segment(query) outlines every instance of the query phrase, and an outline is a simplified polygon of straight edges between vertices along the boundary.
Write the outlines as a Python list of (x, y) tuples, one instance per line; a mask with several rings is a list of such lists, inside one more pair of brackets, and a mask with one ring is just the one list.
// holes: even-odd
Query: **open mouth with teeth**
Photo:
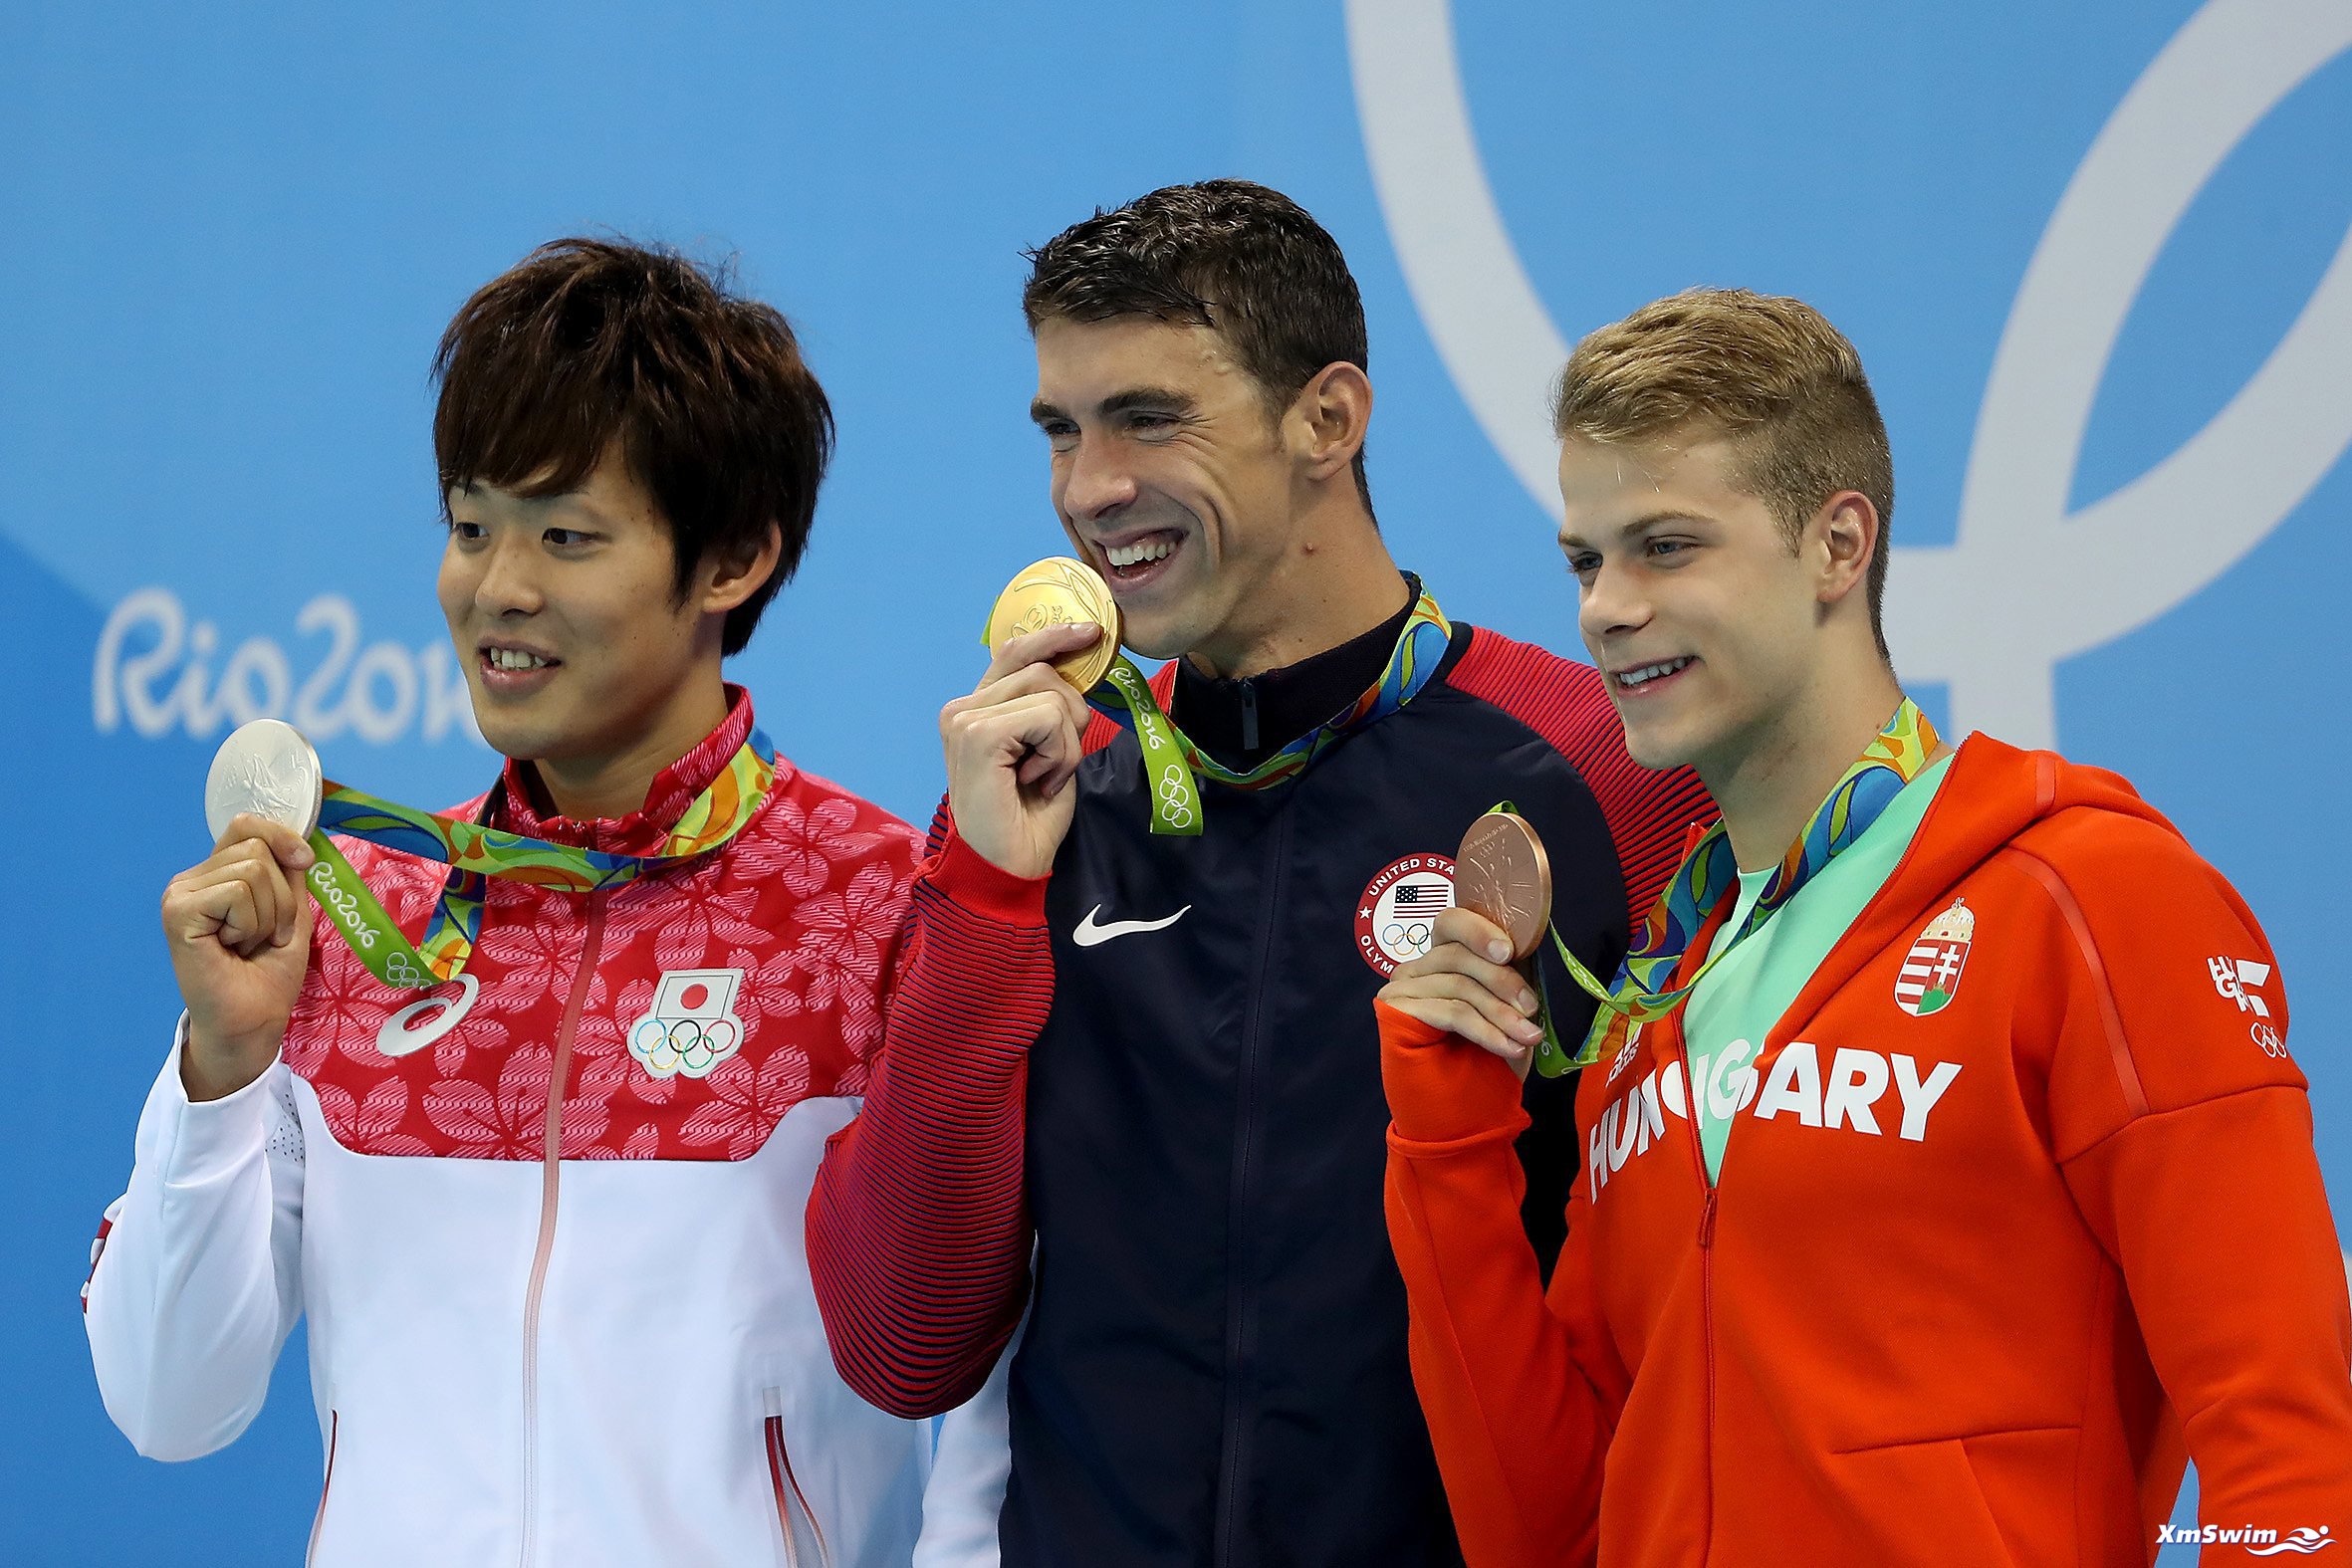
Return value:
[(532, 650), (509, 646), (486, 644), (479, 648), (479, 667), (484, 686), (494, 693), (515, 694), (534, 689), (550, 677), (551, 672), (561, 666), (562, 660)]
[(1661, 689), (1696, 661), (1692, 655), (1675, 658), (1613, 672), (1609, 676), (1610, 686), (1618, 693), (1629, 696), (1649, 696)]
[(1165, 529), (1116, 545), (1097, 545), (1096, 549), (1104, 564), (1106, 578), (1115, 588), (1141, 586), (1165, 570), (1165, 563), (1178, 553), (1184, 542), (1184, 535), (1179, 531)]

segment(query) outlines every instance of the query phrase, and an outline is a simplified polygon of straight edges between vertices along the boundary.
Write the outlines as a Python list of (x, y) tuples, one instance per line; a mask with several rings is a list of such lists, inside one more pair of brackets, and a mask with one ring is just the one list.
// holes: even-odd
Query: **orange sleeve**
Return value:
[[(2096, 831), (2055, 838), (2046, 853), (2020, 852), (2063, 925), (2050, 1089), (2051, 1137), (2081, 1211), (2119, 1264), (2150, 1355), (2198, 1469), (2201, 1522), (2352, 1543), (2352, 1304), (2347, 1301), (2346, 1266), (2316, 1161), (2306, 1083), (2286, 1052), (2287, 1007), (2274, 956), (2251, 914), (2219, 874), (2156, 824), (2106, 821)], [(2242, 1544), (2208, 1546), (2205, 1564), (2251, 1561)]]
[(1582, 1192), (1568, 1207), (1568, 1239), (1556, 1265), (1548, 1299), (1520, 1213), (1525, 1179), (1512, 1142), (1528, 1122), (1517, 1078), (1501, 1060), (1380, 1003), (1383, 1074), (1392, 1114), (1386, 1182), (1387, 1224), (1408, 1294), (1411, 1366), (1467, 1564), (1472, 1568), (1553, 1568), (1595, 1560), (1601, 1466), (1613, 1419), (1587, 1371), (1602, 1329), (1593, 1302)]

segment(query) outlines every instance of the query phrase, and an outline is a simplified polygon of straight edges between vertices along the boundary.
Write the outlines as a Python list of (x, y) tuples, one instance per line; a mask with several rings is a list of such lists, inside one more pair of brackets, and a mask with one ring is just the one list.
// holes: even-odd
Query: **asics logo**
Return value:
[(456, 979), (460, 989), (458, 996), (432, 996), (411, 1004), (385, 1018), (378, 1030), (377, 1047), (384, 1055), (399, 1058), (439, 1041), (468, 1013), (479, 993), (479, 980), (472, 972), (461, 972)]
[(1170, 915), (1156, 921), (1128, 920), (1096, 923), (1102, 906), (1098, 904), (1091, 909), (1072, 933), (1072, 940), (1078, 947), (1091, 947), (1122, 936), (1166, 929), (1178, 921), (1193, 906), (1187, 905)]

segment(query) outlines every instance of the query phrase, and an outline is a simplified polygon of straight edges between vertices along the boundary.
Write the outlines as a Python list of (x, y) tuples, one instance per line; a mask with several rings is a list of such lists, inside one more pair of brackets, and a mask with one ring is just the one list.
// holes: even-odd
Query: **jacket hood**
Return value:
[(1931, 918), (1961, 881), (2041, 821), (2067, 811), (2094, 810), (2140, 819), (2178, 838), (2178, 830), (2120, 776), (2103, 769), (2071, 763), (2052, 751), (2025, 751), (1980, 734), (1964, 740), (1936, 796), (1897, 869), (1785, 1011), (1778, 1034), (1801, 1026), (1872, 958)]
[(1911, 847), (1879, 899), (1903, 921), (2040, 821), (2070, 810), (2091, 809), (2151, 822), (2177, 838), (2179, 831), (2120, 776), (2103, 769), (2071, 763), (2052, 751), (2024, 751), (1987, 736), (1972, 735), (1960, 747), (1944, 785), (1925, 817)]

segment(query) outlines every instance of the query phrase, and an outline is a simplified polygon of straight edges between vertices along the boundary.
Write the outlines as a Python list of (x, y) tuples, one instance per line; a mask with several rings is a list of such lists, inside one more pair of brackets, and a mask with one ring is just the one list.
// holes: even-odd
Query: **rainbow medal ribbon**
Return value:
[(1668, 1016), (1683, 1003), (1721, 960), (1754, 934), (1837, 854), (1857, 840), (1938, 753), (1942, 742), (1933, 725), (1910, 699), (1904, 698), (1892, 718), (1828, 793), (1775, 870), (1749, 916), (1729, 942), (1718, 940), (1700, 970), (1685, 984), (1669, 989), (1673, 975), (1710, 915), (1738, 882), (1738, 865), (1725, 825), (1719, 820), (1694, 845), (1645, 919), (1640, 938), (1624, 960), (1612, 984), (1604, 986), (1551, 932), (1555, 950), (1577, 985), (1600, 1004), (1581, 1049), (1569, 1059), (1550, 1029), (1546, 1007), (1544, 1047), (1537, 1054), (1537, 1068), (1548, 1076), (1591, 1064), (1621, 1045), (1630, 1027)]
[[(308, 741), (283, 721), (257, 719), (232, 733), (216, 756), (207, 784), (207, 816), (216, 838), (240, 809), (271, 817), (303, 833), (317, 858), (306, 880), (331, 923), (370, 973), (387, 987), (423, 990), (459, 977), (479, 935), (488, 877), (500, 877), (576, 894), (609, 889), (727, 844), (758, 811), (777, 776), (773, 748), (755, 729), (712, 783), (688, 805), (656, 855), (628, 855), (559, 844), (489, 826), (485, 819), (465, 820), (403, 806), (324, 779)], [(452, 867), (421, 941), (405, 937), (331, 837), (332, 831)]]
[(1408, 573), (1415, 600), (1383, 673), (1349, 708), (1246, 772), (1230, 769), (1202, 751), (1165, 713), (1142, 673), (1122, 653), (1113, 660), (1103, 682), (1086, 695), (1090, 706), (1134, 733), (1142, 750), (1153, 798), (1152, 833), (1198, 835), (1203, 828), (1198, 777), (1204, 776), (1229, 787), (1246, 790), (1270, 788), (1299, 776), (1336, 742), (1402, 708), (1429, 683), (1451, 642), (1452, 629), (1434, 597)]

